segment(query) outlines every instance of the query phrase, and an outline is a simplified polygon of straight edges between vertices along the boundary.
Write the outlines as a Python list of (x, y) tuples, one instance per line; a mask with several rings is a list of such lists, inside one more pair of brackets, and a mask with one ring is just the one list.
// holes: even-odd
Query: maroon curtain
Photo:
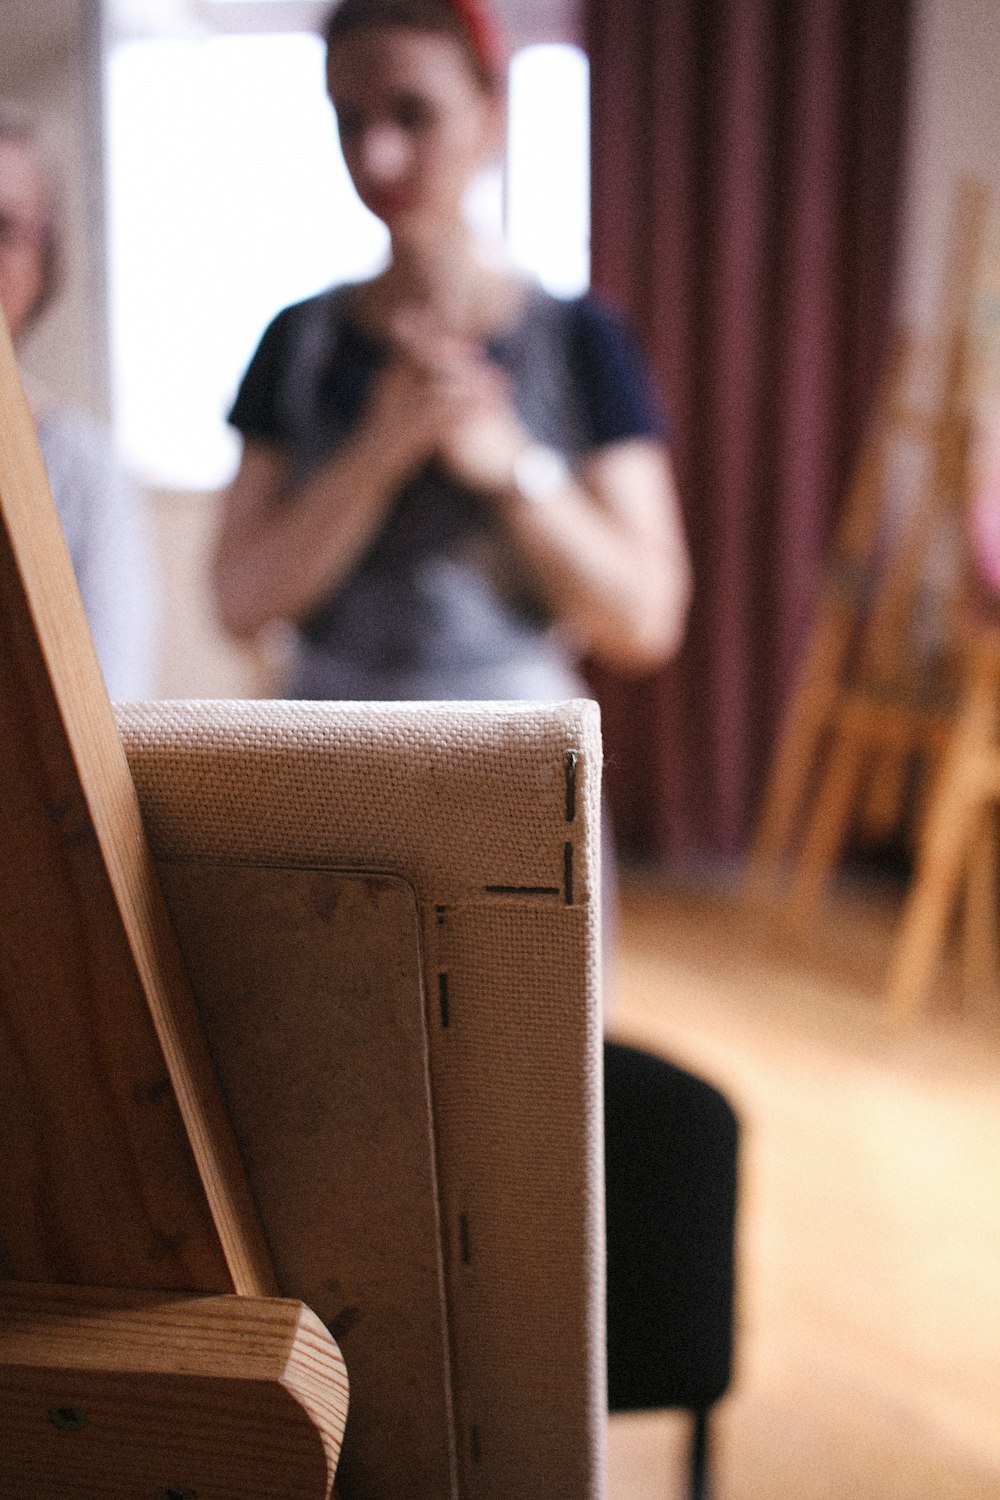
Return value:
[(783, 707), (808, 626), (821, 563), (886, 347), (892, 308), (904, 133), (910, 0), (584, 0), (592, 78), (593, 284), (627, 315), (644, 345), (673, 417), (675, 459), (696, 571), (696, 598), (683, 657), (658, 678), (632, 685), (594, 674), (605, 717), (608, 788), (625, 851), (685, 859), (733, 856), (745, 847)]

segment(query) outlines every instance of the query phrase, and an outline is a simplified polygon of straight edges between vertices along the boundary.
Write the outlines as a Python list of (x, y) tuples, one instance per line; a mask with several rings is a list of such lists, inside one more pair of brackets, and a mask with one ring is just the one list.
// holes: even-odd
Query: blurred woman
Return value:
[[(113, 699), (149, 697), (154, 690), (154, 628), (152, 571), (142, 514), (113, 457), (105, 434), (88, 417), (58, 404), (38, 384), (24, 377), (46, 468), (108, 690)], [(61, 238), (55, 194), (33, 122), (19, 111), (0, 103), (0, 303), (15, 350), (20, 354), (25, 338), (55, 296), (59, 282)]]
[(635, 347), (616, 320), (591, 297), (560, 301), (482, 249), (465, 219), (469, 183), (500, 149), (504, 120), (502, 50), (492, 19), (482, 5), (464, 0), (343, 0), (326, 23), (327, 79), (347, 166), (361, 201), (386, 224), (392, 245), (388, 269), (368, 282), (340, 286), (283, 311), (268, 328), (242, 382), (230, 419), (245, 438), (241, 466), (225, 502), (214, 573), (221, 619), (234, 635), (247, 638), (272, 621), (292, 622), (299, 642), (291, 696), (334, 699), (561, 698), (583, 692), (575, 664), (584, 653), (625, 671), (648, 671), (664, 662), (680, 643), (689, 597), (690, 577), (661, 421)]

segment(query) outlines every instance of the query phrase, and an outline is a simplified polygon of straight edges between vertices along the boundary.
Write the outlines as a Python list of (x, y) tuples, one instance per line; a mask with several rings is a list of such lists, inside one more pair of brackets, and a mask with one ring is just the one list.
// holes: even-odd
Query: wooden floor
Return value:
[[(997, 1500), (1000, 1495), (1000, 997), (983, 997), (959, 1010), (946, 981), (931, 1016), (903, 1035), (884, 1022), (878, 994), (894, 913), (870, 901), (841, 904), (809, 944), (791, 947), (773, 921), (724, 900), (629, 887), (624, 902), (620, 985), (611, 1031), (660, 1051), (726, 1089), (744, 1124), (737, 1380), (716, 1418), (717, 1500)], [(667, 1500), (676, 1493), (683, 1424), (676, 1415), (611, 1419), (611, 1500)]]

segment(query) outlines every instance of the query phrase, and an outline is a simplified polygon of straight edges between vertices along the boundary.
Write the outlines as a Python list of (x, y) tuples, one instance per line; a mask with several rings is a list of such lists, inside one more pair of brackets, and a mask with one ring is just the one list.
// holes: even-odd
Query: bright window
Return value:
[(551, 292), (571, 297), (586, 290), (590, 277), (589, 72), (586, 56), (578, 48), (565, 45), (543, 45), (525, 49), (513, 58), (510, 73), (506, 223), (508, 247), (514, 261), (536, 275)]
[[(115, 426), (126, 462), (149, 483), (170, 488), (213, 488), (228, 481), (237, 460), (239, 443), (223, 421), (238, 380), (265, 325), (280, 307), (340, 280), (368, 276), (385, 262), (387, 232), (360, 204), (346, 175), (324, 89), (323, 50), (317, 36), (293, 33), (121, 42), (109, 54), (107, 86), (110, 299)], [(513, 257), (556, 293), (573, 294), (588, 284), (587, 64), (577, 48), (537, 47), (517, 55), (512, 68), (506, 218)], [(478, 183), (469, 208), (486, 227), (502, 224), (500, 172)]]

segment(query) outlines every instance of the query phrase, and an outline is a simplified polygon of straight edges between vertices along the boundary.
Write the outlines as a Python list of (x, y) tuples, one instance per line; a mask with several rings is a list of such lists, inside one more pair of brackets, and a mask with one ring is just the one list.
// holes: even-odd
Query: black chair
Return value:
[(693, 1413), (690, 1489), (692, 1500), (707, 1500), (709, 1478), (708, 1415), (728, 1387), (732, 1373), (734, 1260), (737, 1178), (738, 1122), (731, 1105), (714, 1087), (658, 1057), (621, 1044), (605, 1043), (605, 1122), (608, 1268), (608, 1362), (609, 1408), (612, 1412), (681, 1408)]

